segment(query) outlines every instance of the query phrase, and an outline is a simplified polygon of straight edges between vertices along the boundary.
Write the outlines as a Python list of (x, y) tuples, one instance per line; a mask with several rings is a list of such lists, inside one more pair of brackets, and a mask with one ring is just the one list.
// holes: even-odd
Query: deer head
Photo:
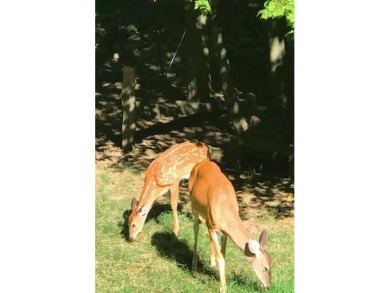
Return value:
[(142, 229), (148, 213), (150, 209), (150, 204), (146, 204), (142, 206), (138, 207), (138, 201), (135, 197), (134, 199), (133, 197), (131, 205), (132, 212), (130, 215), (128, 219), (129, 237), (131, 241), (135, 240)]
[(271, 288), (271, 259), (269, 255), (266, 250), (267, 239), (268, 239), (267, 233), (264, 229), (259, 237), (259, 241), (253, 240), (255, 239), (250, 239), (248, 243), (248, 249), (253, 255), (247, 257), (251, 264), (256, 274), (260, 281), (267, 290)]

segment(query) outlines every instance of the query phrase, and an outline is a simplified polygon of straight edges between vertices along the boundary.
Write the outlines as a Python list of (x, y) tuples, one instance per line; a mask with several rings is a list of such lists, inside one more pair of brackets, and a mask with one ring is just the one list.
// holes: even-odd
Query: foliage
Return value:
[(287, 25), (293, 29), (288, 33), (294, 33), (295, 24), (294, 15), (294, 0), (267, 0), (264, 4), (264, 9), (260, 10), (259, 11), (257, 15), (258, 16), (263, 19), (276, 18), (286, 17)]
[(195, 9), (199, 9), (202, 15), (207, 16), (208, 13), (212, 14), (212, 10), (210, 4), (208, 0), (195, 0)]

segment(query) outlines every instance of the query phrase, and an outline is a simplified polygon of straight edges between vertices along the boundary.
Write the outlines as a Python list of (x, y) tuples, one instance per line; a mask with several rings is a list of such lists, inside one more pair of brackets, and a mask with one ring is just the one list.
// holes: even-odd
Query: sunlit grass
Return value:
[[(136, 242), (127, 242), (124, 237), (124, 216), (130, 208), (130, 201), (133, 196), (138, 198), (143, 182), (143, 175), (130, 169), (114, 171), (108, 168), (97, 166), (96, 171), (96, 247), (96, 272), (96, 292), (218, 292), (218, 271), (209, 265), (209, 238), (205, 225), (201, 225), (198, 244), (200, 265), (197, 273), (190, 271), (194, 239), (192, 218), (184, 213), (179, 213), (180, 232), (177, 239), (171, 233), (172, 225), (172, 215), (170, 211), (164, 212), (153, 218), (148, 219), (141, 234)], [(286, 227), (271, 217), (261, 218), (260, 228), (263, 224), (267, 227), (269, 236), (268, 251), (273, 259), (273, 279), (272, 288), (269, 292), (294, 292), (294, 230), (290, 227)], [(262, 288), (250, 265), (241, 252), (232, 242), (228, 239), (226, 262), (227, 284), (228, 292), (260, 292)], [(258, 237), (261, 231), (259, 229), (254, 237)], [(168, 197), (163, 202), (168, 203)]]

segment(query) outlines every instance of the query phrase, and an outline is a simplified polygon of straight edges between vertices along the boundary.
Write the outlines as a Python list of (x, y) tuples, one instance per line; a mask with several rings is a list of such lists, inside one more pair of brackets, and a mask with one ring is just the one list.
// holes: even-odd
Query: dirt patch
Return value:
[(96, 163), (110, 164), (114, 164), (118, 162), (122, 156), (122, 152), (120, 147), (116, 146), (112, 141), (107, 139), (103, 136), (95, 139), (95, 146), (96, 144), (95, 153), (95, 157)]

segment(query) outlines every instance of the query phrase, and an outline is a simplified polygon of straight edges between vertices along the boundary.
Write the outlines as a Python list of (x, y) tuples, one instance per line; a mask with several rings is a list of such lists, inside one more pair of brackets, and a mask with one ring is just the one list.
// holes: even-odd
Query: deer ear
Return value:
[(263, 230), (261, 234), (260, 233), (259, 242), (261, 247), (265, 247), (267, 243), (268, 237), (266, 230)]
[(255, 240), (251, 238), (250, 238), (248, 242), (248, 247), (250, 252), (256, 255), (257, 254), (260, 252), (260, 246), (259, 242), (258, 242)]
[(149, 209), (150, 209), (150, 205), (148, 204), (146, 204), (142, 206), (139, 210), (139, 214), (142, 216), (143, 216), (148, 213)]
[(131, 209), (134, 211), (138, 203), (138, 201), (134, 196), (131, 203)]

